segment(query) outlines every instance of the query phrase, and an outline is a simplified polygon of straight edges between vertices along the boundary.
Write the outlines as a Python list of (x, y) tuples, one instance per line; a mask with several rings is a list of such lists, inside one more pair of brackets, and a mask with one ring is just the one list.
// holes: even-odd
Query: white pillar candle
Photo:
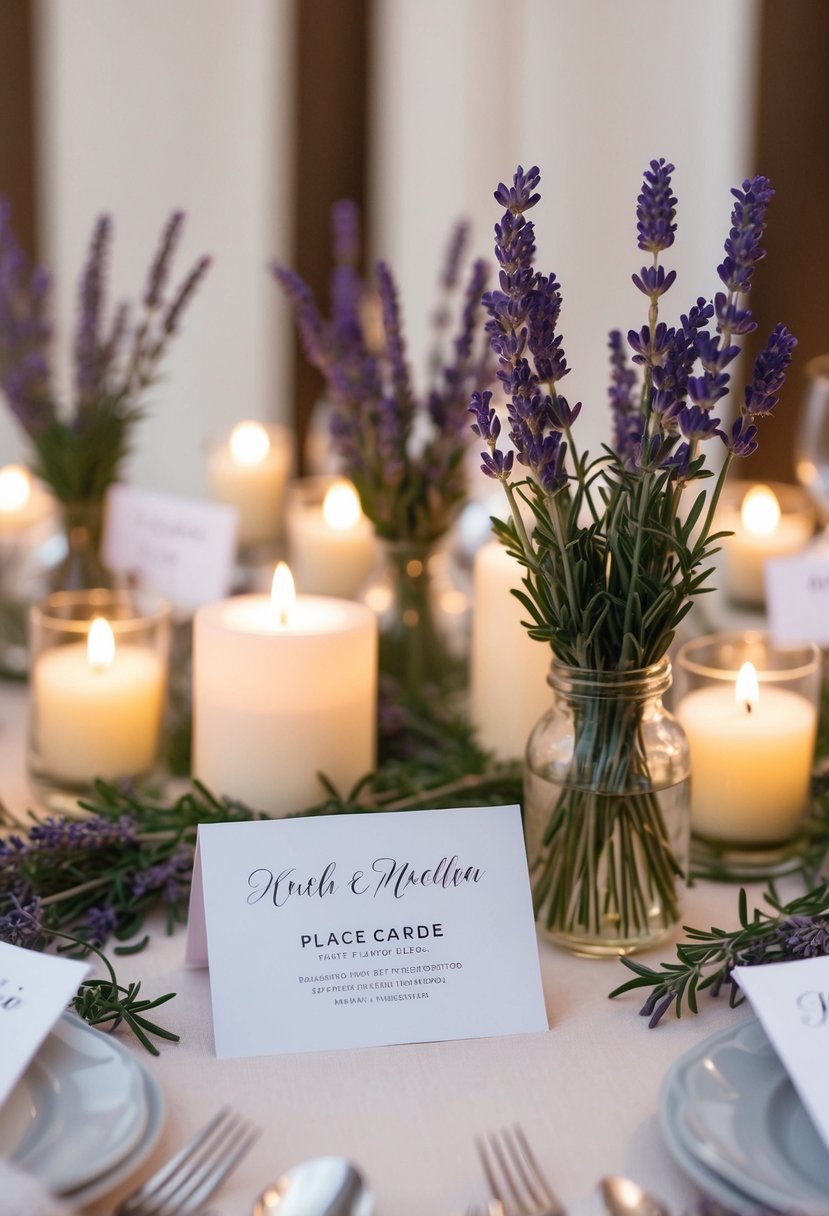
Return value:
[(213, 499), (237, 507), (239, 517), (238, 544), (245, 546), (268, 543), (278, 539), (282, 530), (284, 492), (292, 461), (292, 440), (285, 428), (251, 421), (238, 424), (227, 439), (210, 446), (207, 459), (207, 472), (210, 494)]
[(135, 777), (150, 770), (156, 761), (161, 727), (165, 678), (162, 661), (152, 649), (116, 640), (106, 619), (97, 618), (92, 624), (86, 641), (55, 646), (42, 652), (35, 661), (32, 680), (34, 747), (41, 768), (51, 778), (82, 786), (97, 778)]
[(219, 795), (228, 795), (274, 815), (298, 811), (321, 800), (325, 792), (317, 774), (322, 773), (344, 794), (376, 764), (377, 627), (375, 617), (366, 606), (341, 599), (301, 596), (290, 607), (266, 595), (244, 595), (201, 607), (195, 615), (193, 657), (193, 774)]
[(745, 663), (735, 684), (703, 686), (688, 693), (679, 703), (676, 714), (687, 735), (691, 757), (691, 830), (706, 839), (758, 845), (784, 841), (796, 833), (807, 809), (817, 725), (817, 709), (804, 695), (765, 682), (759, 685), (753, 664)]
[[(355, 598), (378, 562), (378, 550), (372, 525), (362, 512), (357, 492), (351, 483), (342, 479), (324, 479), (327, 488), (322, 496), (322, 485), (315, 491), (312, 485), (307, 495), (302, 493), (303, 487), (298, 485), (287, 510), (286, 530), (289, 558), (298, 589), (304, 593)], [(307, 479), (316, 484), (318, 479)]]
[(6, 465), (0, 471), (0, 538), (16, 535), (44, 519), (52, 508), (53, 502), (52, 497), (34, 482), (29, 472), (22, 465)]
[(765, 602), (764, 566), (769, 559), (800, 553), (808, 544), (814, 530), (814, 513), (812, 508), (800, 501), (796, 488), (780, 487), (782, 502), (770, 486), (756, 484), (745, 493), (738, 508), (736, 503), (725, 503), (717, 523), (734, 534), (723, 539), (726, 593), (731, 601), (760, 606)]
[(474, 564), (474, 590), (470, 682), (470, 715), (481, 745), (503, 759), (523, 757), (530, 732), (552, 701), (552, 693), (547, 681), (552, 655), (549, 646), (530, 638), (522, 622), (528, 615), (511, 591), (521, 586), (522, 568), (498, 540), (481, 547), (476, 554)]

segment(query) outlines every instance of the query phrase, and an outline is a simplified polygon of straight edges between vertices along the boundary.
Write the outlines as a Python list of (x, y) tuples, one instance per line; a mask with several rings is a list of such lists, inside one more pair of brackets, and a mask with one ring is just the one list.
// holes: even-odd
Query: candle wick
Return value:
[(752, 706), (750, 702), (746, 700), (745, 705), (745, 707), (748, 714), (751, 714), (752, 710)]
[(286, 608), (281, 608), (279, 615), (279, 622), (282, 627), (286, 627), (288, 623), (288, 612)]

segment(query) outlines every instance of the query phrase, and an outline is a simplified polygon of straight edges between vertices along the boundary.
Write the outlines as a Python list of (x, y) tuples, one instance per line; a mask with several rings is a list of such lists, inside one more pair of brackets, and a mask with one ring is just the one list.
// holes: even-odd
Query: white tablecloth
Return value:
[[(657, 1120), (658, 1089), (671, 1062), (703, 1037), (750, 1013), (703, 997), (704, 1015), (666, 1018), (653, 1032), (638, 1014), (641, 993), (610, 1001), (606, 994), (630, 974), (616, 961), (577, 960), (542, 941), (538, 942), (550, 1030), (544, 1034), (227, 1061), (215, 1060), (208, 973), (184, 968), (185, 931), (168, 938), (156, 926), (147, 952), (120, 960), (123, 978), (140, 978), (147, 996), (175, 990), (177, 997), (159, 1012), (162, 1023), (182, 1036), (179, 1045), (163, 1045), (156, 1060), (134, 1046), (159, 1080), (167, 1102), (167, 1122), (160, 1144), (135, 1178), (87, 1210), (100, 1216), (194, 1132), (216, 1108), (227, 1102), (264, 1130), (252, 1152), (209, 1205), (219, 1216), (246, 1216), (264, 1183), (292, 1164), (314, 1156), (339, 1154), (357, 1161), (373, 1184), (379, 1216), (460, 1216), (485, 1192), (472, 1141), (476, 1133), (520, 1121), (571, 1216), (594, 1216), (600, 1209), (595, 1183), (603, 1173), (627, 1174), (668, 1201), (675, 1214), (693, 1209), (698, 1193), (669, 1156)], [(0, 799), (17, 814), (33, 803), (24, 777), (25, 689), (0, 684)], [(694, 926), (736, 924), (737, 888), (704, 883), (686, 892), (685, 920)], [(644, 960), (672, 957), (672, 947), (666, 946)], [(254, 968), (246, 999), (258, 999)]]

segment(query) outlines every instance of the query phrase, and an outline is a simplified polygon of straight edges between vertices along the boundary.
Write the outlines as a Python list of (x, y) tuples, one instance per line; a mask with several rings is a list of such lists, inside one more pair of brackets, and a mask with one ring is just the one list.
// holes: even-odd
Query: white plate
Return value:
[(0, 1153), (31, 1174), (57, 1194), (75, 1191), (116, 1168), (139, 1146), (148, 1130), (150, 1111), (144, 1070), (121, 1044), (71, 1015), (64, 1015), (49, 1034), (0, 1112)]
[(743, 1199), (743, 1212), (746, 1199), (774, 1208), (829, 1216), (829, 1155), (758, 1021), (752, 1018), (710, 1036), (674, 1063), (663, 1082), (660, 1112), (663, 1130), (673, 1155), (699, 1185), (713, 1193), (712, 1176), (726, 1193), (715, 1197), (733, 1203), (735, 1194)]

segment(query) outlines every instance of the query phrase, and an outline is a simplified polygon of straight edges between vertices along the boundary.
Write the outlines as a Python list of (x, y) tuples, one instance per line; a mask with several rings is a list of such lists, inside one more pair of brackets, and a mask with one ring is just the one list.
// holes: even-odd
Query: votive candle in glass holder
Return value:
[(171, 609), (167, 602), (145, 592), (98, 590), (54, 593), (32, 608), (30, 623), (30, 704), (28, 770), (33, 788), (48, 807), (63, 809), (90, 790), (94, 780), (139, 779), (153, 772), (159, 759), (169, 651)]
[(686, 733), (691, 755), (691, 828), (694, 836), (718, 847), (767, 851), (796, 838), (808, 812), (821, 686), (821, 654), (816, 644), (778, 645), (764, 632), (711, 634), (688, 642), (679, 650), (674, 667), (675, 712)]
[(816, 525), (816, 511), (803, 490), (796, 486), (781, 483), (755, 484), (734, 481), (725, 487), (718, 510), (717, 527), (732, 533), (722, 540), (725, 592), (732, 603), (761, 608), (765, 602), (764, 569), (767, 561), (776, 558), (795, 555), (805, 550), (814, 534)]
[(239, 422), (231, 430), (208, 437), (206, 443), (208, 488), (213, 500), (236, 507), (238, 514), (238, 546), (244, 551), (273, 545), (282, 538), (285, 492), (294, 457), (294, 441), (292, 433), (285, 426), (252, 421)]
[(286, 509), (286, 538), (289, 562), (299, 593), (356, 599), (379, 561), (379, 550), (372, 524), (362, 511), (357, 491), (350, 481), (338, 476), (315, 476), (297, 480), (288, 487)]
[(30, 606), (46, 595), (51, 568), (61, 555), (61, 536), (55, 500), (31, 475), (23, 466), (12, 464), (0, 468), (0, 674), (13, 677), (25, 677), (28, 664), (28, 618)]

